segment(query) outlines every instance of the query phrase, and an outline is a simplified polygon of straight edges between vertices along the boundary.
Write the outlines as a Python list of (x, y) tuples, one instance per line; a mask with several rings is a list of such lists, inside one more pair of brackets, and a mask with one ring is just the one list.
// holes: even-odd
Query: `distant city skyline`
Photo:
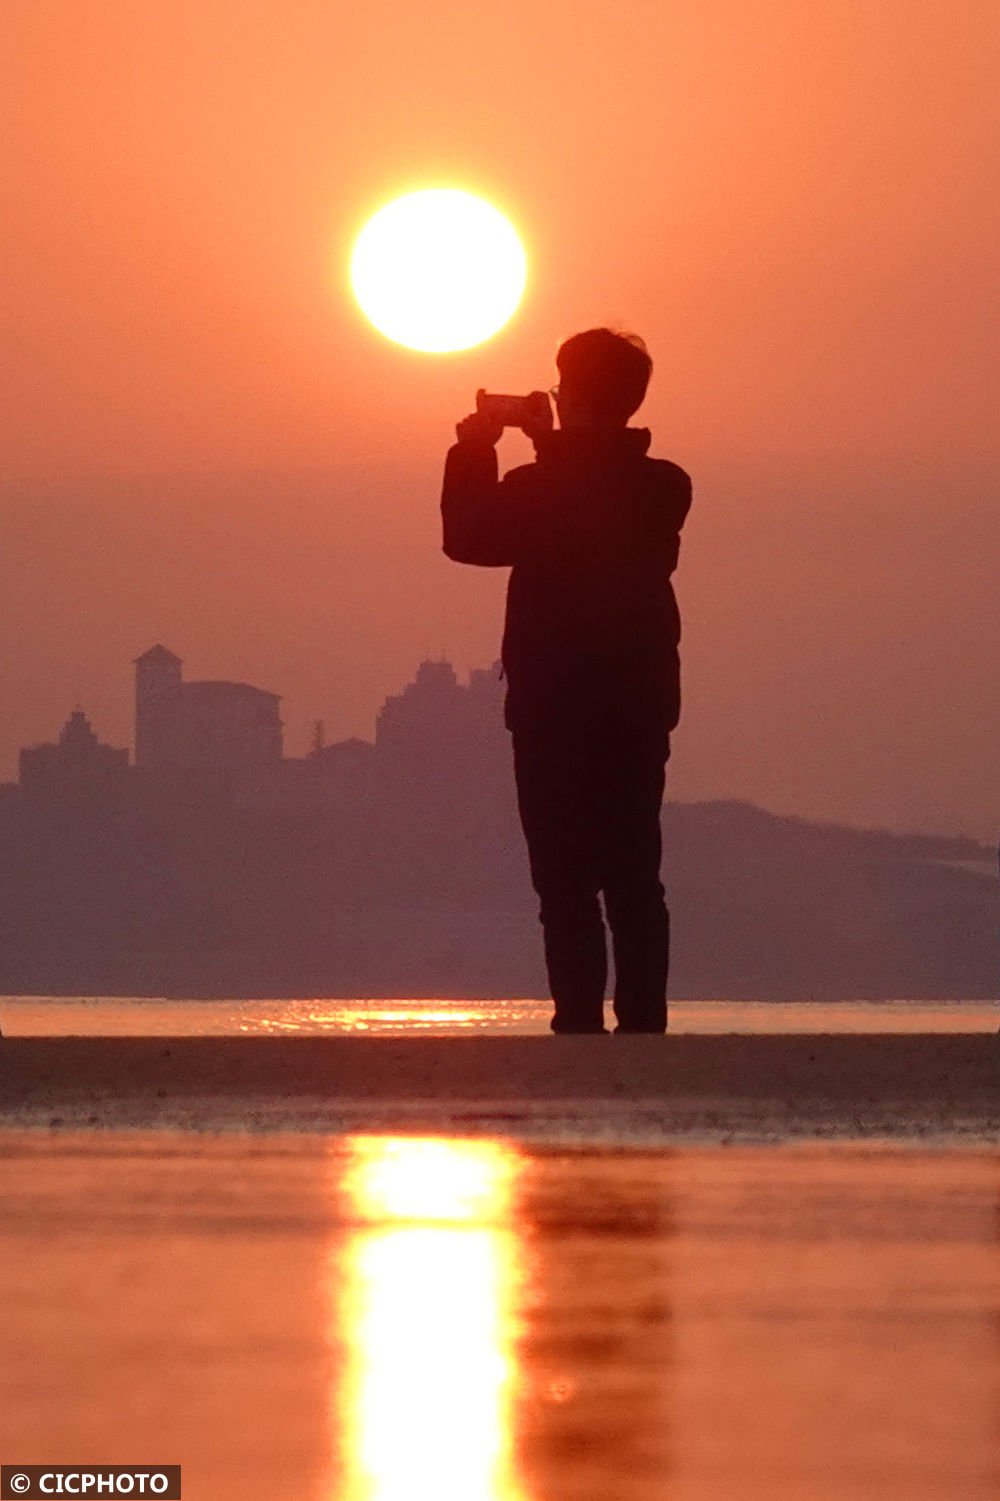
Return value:
[[(748, 496), (698, 484), (677, 582), (684, 624), (681, 652), (683, 710), (667, 775), (667, 799), (684, 803), (732, 797), (781, 814), (868, 828), (996, 840), (1000, 702), (986, 624), (993, 620), (996, 508), (984, 477), (965, 493), (962, 525), (945, 518), (949, 503), (943, 475), (911, 476), (929, 505), (938, 478), (938, 553), (932, 590), (916, 554), (900, 550), (895, 524), (897, 501), (883, 497), (858, 508), (847, 533), (833, 486), (818, 493), (812, 471), (812, 496), (826, 496), (818, 513), (793, 496), (755, 516)], [(308, 549), (316, 583), (295, 602), (271, 600), (251, 619), (244, 608), (220, 610), (218, 589), (197, 559), (215, 536), (257, 530), (234, 491), (232, 507), (192, 504), (176, 566), (177, 599), (142, 594), (153, 542), (166, 543), (166, 513), (144, 503), (119, 509), (107, 538), (108, 578), (94, 577), (73, 544), (74, 530), (94, 524), (94, 508), (82, 495), (66, 511), (65, 559), (52, 586), (89, 605), (78, 632), (64, 633), (43, 609), (42, 555), (16, 527), (8, 538), (11, 585), (0, 601), (16, 651), (0, 662), (0, 778), (15, 779), (20, 748), (53, 742), (72, 707), (83, 706), (102, 742), (132, 746), (133, 694), (128, 664), (145, 642), (168, 641), (199, 678), (259, 682), (280, 694), (286, 755), (305, 756), (322, 719), (327, 740), (372, 739), (383, 701), (406, 687), (420, 659), (445, 654), (462, 678), (497, 658), (506, 572), (450, 569), (437, 544), (433, 478), (427, 492), (398, 546), (376, 550), (377, 512), (369, 515), (375, 589), (349, 592), (335, 555)], [(325, 488), (299, 487), (277, 496), (302, 555)], [(825, 594), (802, 593), (787, 564), (805, 549), (823, 552), (831, 586)], [(0, 532), (32, 513), (14, 508), (0, 514)], [(44, 644), (44, 672), (31, 672), (32, 655)], [(978, 653), (964, 650), (964, 637), (980, 641)], [(99, 619), (114, 598), (114, 621)], [(775, 468), (760, 483), (778, 484)]]
[(289, 814), (308, 809), (331, 816), (351, 809), (361, 814), (380, 801), (395, 804), (463, 780), (470, 803), (488, 807), (512, 806), (508, 746), (502, 715), (503, 690), (500, 663), (472, 671), (464, 685), (446, 660), (424, 660), (401, 692), (387, 696), (377, 714), (373, 740), (352, 737), (328, 742), (321, 721), (314, 722), (313, 743), (303, 756), (285, 756), (279, 695), (249, 683), (185, 678), (183, 659), (159, 642), (134, 658), (134, 753), (102, 740), (82, 707), (75, 708), (54, 740), (20, 748), (17, 782), (0, 785), (8, 810), (19, 800), (32, 808), (87, 812), (98, 806), (139, 809), (160, 804), (164, 796), (180, 812), (205, 802)]
[(392, 740), (396, 725), (408, 725), (408, 705), (429, 694), (441, 704), (471, 695), (472, 702), (479, 705), (479, 718), (468, 725), (471, 740), (482, 740), (483, 725), (490, 722), (483, 705), (495, 711), (493, 718), (497, 732), (502, 728), (502, 667), (499, 659), (486, 667), (472, 667), (464, 684), (446, 657), (426, 657), (417, 665), (412, 679), (397, 693), (387, 694), (375, 716), (374, 734), (368, 742), (354, 735), (330, 741), (323, 720), (312, 720), (312, 744), (303, 755), (286, 754), (279, 708), (281, 695), (251, 684), (222, 679), (194, 680), (183, 677), (184, 660), (159, 642), (135, 658), (133, 729), (129, 747), (114, 747), (101, 739), (82, 703), (77, 702), (54, 739), (19, 748), (20, 780), (27, 764), (30, 779), (36, 766), (45, 767), (59, 750), (99, 747), (108, 764), (152, 771), (165, 768), (182, 769), (212, 762), (235, 769), (325, 757), (346, 746)]

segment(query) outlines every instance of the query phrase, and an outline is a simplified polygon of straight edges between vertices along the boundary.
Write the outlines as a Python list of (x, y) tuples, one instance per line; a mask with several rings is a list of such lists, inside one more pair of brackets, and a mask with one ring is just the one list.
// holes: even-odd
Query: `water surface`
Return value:
[[(0, 997), (0, 1026), (7, 1035), (89, 1035), (376, 1034), (423, 1033), (429, 1035), (543, 1034), (549, 1030), (551, 1002), (537, 999), (378, 999), (214, 1000)], [(721, 1000), (671, 1002), (670, 1030), (695, 1033), (871, 1033), (996, 1032), (1000, 1023), (1000, 1007), (987, 1001), (736, 1002)]]
[(0, 1448), (6, 1461), (180, 1462), (191, 1501), (807, 1501), (994, 1501), (1000, 1487), (1000, 1162), (993, 1153), (824, 1147), (638, 1152), (537, 1149), (494, 1138), (368, 1136), (251, 1139), (94, 1132), (77, 1134), (7, 1133), (0, 1137), (0, 1284), (5, 1312), (5, 1357), (0, 1378)]

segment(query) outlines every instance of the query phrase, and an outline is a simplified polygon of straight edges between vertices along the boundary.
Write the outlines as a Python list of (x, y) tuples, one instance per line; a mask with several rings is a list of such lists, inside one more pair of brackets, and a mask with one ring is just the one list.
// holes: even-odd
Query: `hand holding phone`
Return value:
[(482, 389), (477, 392), (477, 410), (486, 420), (502, 427), (519, 427), (531, 438), (551, 430), (553, 424), (552, 411), (548, 395), (544, 391), (534, 390), (526, 396), (488, 393)]
[(517, 427), (521, 425), (527, 398), (519, 395), (491, 394), (480, 388), (476, 396), (476, 410), (487, 420), (504, 427)]
[(553, 425), (552, 411), (548, 395), (541, 391), (534, 391), (525, 396), (488, 393), (481, 388), (476, 394), (476, 411), (459, 422), (456, 429), (459, 441), (483, 441), (495, 444), (499, 439), (505, 427), (520, 427), (533, 441), (551, 430)]

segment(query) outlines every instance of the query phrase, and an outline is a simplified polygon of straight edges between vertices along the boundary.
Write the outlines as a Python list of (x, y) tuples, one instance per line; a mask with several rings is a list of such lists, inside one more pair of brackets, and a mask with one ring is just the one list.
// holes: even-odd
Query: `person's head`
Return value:
[(596, 328), (572, 336), (561, 345), (555, 358), (560, 377), (556, 402), (561, 426), (609, 428), (625, 425), (643, 401), (652, 369), (652, 361), (642, 340), (636, 335), (616, 333), (606, 328)]

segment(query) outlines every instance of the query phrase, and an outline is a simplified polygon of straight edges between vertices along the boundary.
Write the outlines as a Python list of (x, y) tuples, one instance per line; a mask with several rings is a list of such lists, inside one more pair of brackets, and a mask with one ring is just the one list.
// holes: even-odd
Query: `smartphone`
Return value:
[(524, 396), (488, 393), (484, 390), (478, 390), (476, 398), (476, 408), (479, 413), (506, 427), (520, 427), (524, 421), (528, 410), (528, 398)]

